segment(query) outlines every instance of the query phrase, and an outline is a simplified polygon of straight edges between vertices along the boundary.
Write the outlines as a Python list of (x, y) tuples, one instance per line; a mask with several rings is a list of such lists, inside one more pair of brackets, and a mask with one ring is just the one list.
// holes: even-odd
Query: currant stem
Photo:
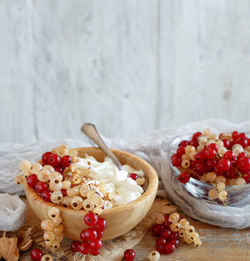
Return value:
[(193, 174), (199, 178), (200, 181), (200, 176), (194, 171), (192, 169), (188, 168), (184, 169), (186, 168), (179, 168), (181, 172), (182, 171), (187, 171), (191, 174)]
[(236, 171), (238, 175), (242, 178), (242, 174), (238, 171), (238, 169), (232, 166), (232, 168)]

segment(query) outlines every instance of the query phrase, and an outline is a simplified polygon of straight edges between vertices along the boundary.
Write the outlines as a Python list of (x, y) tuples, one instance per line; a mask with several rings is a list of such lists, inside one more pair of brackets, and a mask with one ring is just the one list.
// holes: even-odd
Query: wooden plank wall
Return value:
[(180, 125), (188, 122), (210, 118), (221, 118), (236, 122), (248, 120), (250, 115), (250, 0), (216, 0), (110, 0), (106, 1), (96, 0), (45, 0), (41, 1), (35, 0), (0, 0), (0, 117), (1, 121), (0, 142), (13, 142), (22, 143), (66, 137), (81, 138), (79, 127), (85, 121), (95, 122), (104, 135), (128, 138), (156, 129)]

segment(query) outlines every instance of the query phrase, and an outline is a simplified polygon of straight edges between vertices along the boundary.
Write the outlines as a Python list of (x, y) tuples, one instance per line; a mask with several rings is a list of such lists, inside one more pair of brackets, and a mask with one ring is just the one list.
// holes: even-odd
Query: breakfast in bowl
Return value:
[(58, 153), (47, 152), (42, 155), (42, 159), (40, 163), (32, 163), (25, 160), (20, 163), (20, 168), (23, 173), (15, 178), (17, 182), (27, 178), (27, 184), (35, 189), (36, 193), (42, 197), (46, 201), (52, 202), (57, 205), (80, 210), (92, 211), (101, 214), (102, 210), (125, 204), (135, 200), (140, 197), (146, 188), (146, 181), (142, 170), (137, 170), (127, 164), (123, 165), (123, 169), (119, 170), (107, 156), (103, 162), (97, 161), (94, 157), (86, 154), (84, 158), (78, 157), (76, 151), (69, 152), (66, 145), (62, 145), (53, 151)]
[[(116, 167), (110, 159), (106, 157), (105, 153), (99, 149), (91, 147), (87, 148), (68, 149), (67, 145), (62, 145), (49, 152), (44, 153), (40, 161), (33, 163), (25, 160), (20, 163), (20, 168), (22, 173), (15, 178), (16, 183), (20, 184), (24, 183), (27, 200), (37, 216), (42, 222), (41, 226), (44, 231), (44, 238), (46, 246), (59, 249), (63, 236), (81, 242), (81, 253), (88, 253), (92, 255), (96, 255), (100, 252), (100, 248), (102, 244), (100, 240), (106, 240), (115, 238), (127, 232), (137, 225), (145, 216), (153, 203), (158, 187), (158, 178), (153, 168), (144, 160), (134, 155), (124, 151), (112, 150), (123, 166), (121, 171)], [(83, 250), (87, 239), (88, 246), (93, 241), (93, 249)]]
[(169, 153), (171, 158), (171, 162), (180, 182), (184, 184), (189, 192), (193, 195), (217, 203), (233, 203), (241, 199), (244, 195), (244, 190), (249, 190), (250, 176), (250, 140), (245, 133), (239, 133), (236, 131), (218, 134), (214, 133), (209, 129), (206, 129), (202, 132), (196, 132), (191, 137), (189, 136), (175, 138), (170, 144)]

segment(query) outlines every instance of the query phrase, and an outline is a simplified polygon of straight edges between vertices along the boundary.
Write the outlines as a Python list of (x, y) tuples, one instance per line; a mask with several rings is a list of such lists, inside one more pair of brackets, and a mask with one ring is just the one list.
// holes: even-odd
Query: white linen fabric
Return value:
[[(249, 133), (250, 129), (250, 121), (244, 122), (240, 124), (234, 124), (221, 120), (208, 120), (204, 121), (191, 123), (184, 126), (159, 130), (130, 141), (125, 141), (117, 138), (113, 139), (103, 138), (109, 147), (126, 150), (138, 155), (148, 161), (156, 170), (165, 190), (158, 191), (160, 195), (165, 195), (176, 204), (181, 207), (184, 213), (202, 222), (228, 228), (233, 228), (240, 229), (250, 227), (250, 195), (246, 197), (245, 202), (236, 203), (232, 206), (222, 206), (208, 203), (208, 202), (195, 198), (188, 193), (180, 182), (177, 182), (175, 177), (170, 169), (167, 154), (167, 147), (170, 141), (176, 136), (189, 134), (206, 128), (210, 128), (215, 132), (239, 130)], [(49, 141), (45, 143), (36, 143), (27, 145), (15, 144), (4, 144), (0, 145), (0, 192), (4, 192), (14, 194), (23, 194), (23, 187), (15, 185), (13, 178), (18, 172), (18, 164), (21, 160), (26, 159), (33, 161), (37, 160), (41, 157), (42, 153), (55, 147), (60, 145), (61, 143), (65, 143), (72, 147), (93, 146), (84, 136), (82, 140), (67, 139), (56, 141)]]
[(0, 194), (0, 231), (12, 231), (17, 230), (24, 224), (26, 215), (25, 216), (26, 207), (25, 203), (16, 195), (2, 194)]

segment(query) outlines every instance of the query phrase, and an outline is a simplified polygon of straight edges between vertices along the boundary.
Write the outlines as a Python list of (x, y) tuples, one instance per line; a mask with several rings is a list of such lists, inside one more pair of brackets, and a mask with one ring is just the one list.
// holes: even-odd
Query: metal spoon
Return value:
[(107, 155), (113, 162), (118, 168), (120, 170), (122, 170), (123, 169), (121, 164), (117, 158), (113, 153), (107, 146), (104, 142), (102, 138), (100, 136), (97, 130), (95, 125), (90, 123), (84, 123), (82, 127), (81, 126), (81, 131), (89, 138), (103, 151), (107, 154)]

